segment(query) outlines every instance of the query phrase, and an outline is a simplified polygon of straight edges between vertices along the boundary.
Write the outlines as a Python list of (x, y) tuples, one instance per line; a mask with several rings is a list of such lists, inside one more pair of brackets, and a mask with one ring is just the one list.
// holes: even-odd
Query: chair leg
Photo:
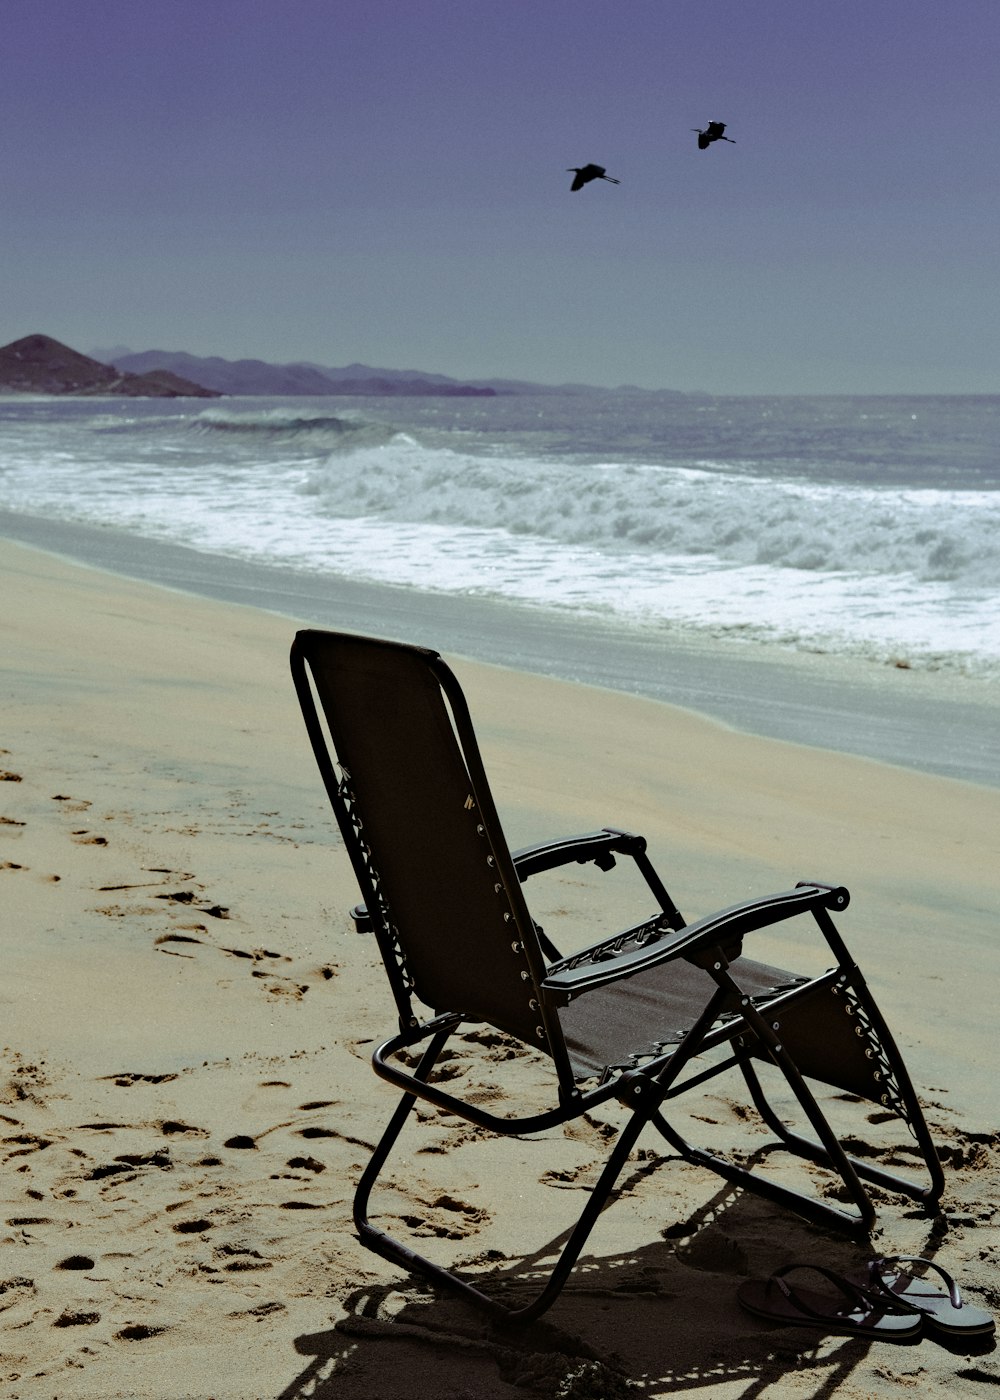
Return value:
[[(637, 1140), (650, 1119), (652, 1110), (644, 1106), (634, 1111), (618, 1135), (608, 1159), (543, 1288), (531, 1303), (513, 1309), (369, 1223), (368, 1205), (371, 1192), (418, 1097), (404, 1093), (359, 1182), (354, 1199), (354, 1220), (361, 1243), (388, 1261), (425, 1276), (505, 1321), (523, 1324), (534, 1320), (549, 1308), (562, 1289), (614, 1187)], [(433, 1036), (414, 1074), (424, 1080), (430, 1073), (450, 1033), (450, 1028)]]
[[(354, 1198), (354, 1222), (365, 1243), (368, 1231), (379, 1235), (368, 1223), (367, 1210), (369, 1197), (376, 1181), (417, 1100), (417, 1095), (407, 1092), (401, 1098), (359, 1181)], [(428, 1078), (451, 1032), (451, 1027), (436, 1033), (430, 1041), (414, 1073), (414, 1077), (423, 1080)]]

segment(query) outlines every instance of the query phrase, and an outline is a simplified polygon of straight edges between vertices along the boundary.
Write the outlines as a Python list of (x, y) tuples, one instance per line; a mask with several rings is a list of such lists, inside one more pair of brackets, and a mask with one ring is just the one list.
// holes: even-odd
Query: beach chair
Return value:
[[(845, 888), (814, 882), (739, 903), (687, 925), (651, 865), (643, 837), (611, 827), (511, 852), (505, 842), (462, 691), (449, 666), (432, 650), (353, 635), (305, 629), (292, 644), (292, 672), (312, 747), (363, 897), (354, 912), (358, 928), (374, 931), (398, 1012), (399, 1030), (374, 1051), (373, 1068), (403, 1094), (357, 1186), (353, 1216), (362, 1243), (393, 1263), (430, 1277), (494, 1312), (525, 1322), (540, 1315), (557, 1297), (643, 1129), (652, 1128), (682, 1157), (816, 1221), (867, 1236), (876, 1216), (865, 1182), (933, 1206), (944, 1188), (941, 1167), (908, 1075), (879, 1010), (830, 917), (849, 903)], [(531, 1302), (505, 1305), (496, 1282), (460, 1277), (369, 1222), (369, 1197), (417, 1101), (495, 1133), (498, 1139), (543, 1133), (614, 1100), (627, 1112), (604, 1166), (543, 1287)], [(669, 1101), (697, 1092), (725, 1071), (737, 1071), (776, 1144), (834, 1173), (833, 1200), (803, 1191), (687, 1141), (664, 1114)], [(578, 862), (608, 872), (621, 857), (631, 859), (649, 890), (650, 916), (563, 958), (529, 913), (521, 885), (536, 875)], [(537, 1052), (551, 1077), (550, 1106), (504, 1115), (460, 1092), (441, 1055), (450, 1038), (464, 1035), (463, 1054), (475, 1044), (468, 1027), (486, 1027)], [(929, 1180), (920, 1183), (844, 1149), (816, 1099), (810, 1080), (880, 1107), (879, 1117), (905, 1120)], [(744, 939), (789, 919), (803, 919), (833, 965), (820, 974), (798, 975), (744, 958)], [(798, 1114), (792, 1127), (765, 1091), (763, 1078), (774, 1078)], [(757, 1136), (741, 1145), (758, 1160)], [(517, 1082), (499, 1068), (500, 1088)]]

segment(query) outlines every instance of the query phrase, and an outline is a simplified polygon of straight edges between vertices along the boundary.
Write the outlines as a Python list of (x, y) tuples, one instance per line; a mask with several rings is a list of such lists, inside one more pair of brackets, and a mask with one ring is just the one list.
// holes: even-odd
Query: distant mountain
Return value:
[(223, 394), (280, 396), (297, 395), (378, 395), (493, 396), (498, 391), (490, 386), (465, 384), (445, 376), (412, 371), (376, 370), (364, 365), (352, 365), (342, 369), (329, 369), (308, 363), (274, 364), (254, 359), (232, 361), (217, 357), (198, 357), (185, 352), (153, 350), (121, 356), (115, 362), (119, 369), (142, 373), (163, 369), (192, 378)]
[(124, 372), (78, 352), (46, 335), (32, 334), (0, 348), (0, 393), (34, 393), (60, 395), (111, 395), (133, 397), (219, 397), (215, 391), (173, 373), (160, 371), (140, 374)]
[[(542, 384), (531, 381), (497, 378), (468, 380), (466, 385), (477, 390), (489, 390), (498, 395), (545, 395), (588, 394), (604, 391), (597, 386), (575, 383), (567, 383), (556, 385)], [(432, 384), (448, 385), (457, 382), (443, 375), (414, 370), (399, 370), (383, 369), (355, 363), (341, 368), (325, 367), (313, 364), (308, 365), (334, 380), (353, 380), (366, 379), (412, 381), (420, 380)]]
[[(122, 345), (90, 352), (96, 359), (105, 360), (124, 370), (142, 374), (161, 368), (195, 381), (223, 394), (241, 396), (352, 395), (438, 396), (583, 395), (608, 392), (607, 387), (577, 383), (543, 384), (530, 381), (498, 378), (460, 381), (446, 375), (417, 370), (378, 368), (361, 363), (332, 367), (306, 361), (278, 364), (255, 359), (228, 360), (220, 357), (200, 357), (181, 351), (152, 350), (135, 353)], [(615, 392), (676, 397), (686, 397), (679, 390), (646, 390), (633, 385), (623, 385)]]

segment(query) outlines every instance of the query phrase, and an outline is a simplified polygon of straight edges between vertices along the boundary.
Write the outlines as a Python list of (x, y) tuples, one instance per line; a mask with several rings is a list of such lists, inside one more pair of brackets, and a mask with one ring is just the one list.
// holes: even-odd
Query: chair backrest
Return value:
[[(308, 630), (297, 633), (292, 650), (292, 671), (314, 750), (376, 932), (404, 1024), (415, 1024), (409, 991), (434, 1012), (456, 1012), (490, 1023), (544, 1050), (550, 1048), (537, 985), (544, 972), (538, 941), (493, 804), (465, 701), (455, 676), (435, 651), (342, 633)], [(328, 729), (329, 741), (317, 714), (316, 698)]]

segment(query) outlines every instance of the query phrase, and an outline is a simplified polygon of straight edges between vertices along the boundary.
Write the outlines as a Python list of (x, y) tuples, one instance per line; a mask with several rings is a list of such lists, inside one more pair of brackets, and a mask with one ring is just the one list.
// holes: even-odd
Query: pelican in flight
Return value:
[(575, 178), (571, 186), (571, 191), (578, 191), (587, 183), (598, 178), (617, 184), (621, 183), (618, 179), (606, 175), (604, 167), (591, 163), (581, 167), (572, 167), (567, 169), (575, 173)]
[(698, 132), (698, 148), (702, 150), (707, 149), (710, 144), (719, 140), (723, 140), (735, 144), (732, 138), (723, 135), (727, 124), (717, 121), (711, 121), (704, 130), (698, 129), (691, 129)]

